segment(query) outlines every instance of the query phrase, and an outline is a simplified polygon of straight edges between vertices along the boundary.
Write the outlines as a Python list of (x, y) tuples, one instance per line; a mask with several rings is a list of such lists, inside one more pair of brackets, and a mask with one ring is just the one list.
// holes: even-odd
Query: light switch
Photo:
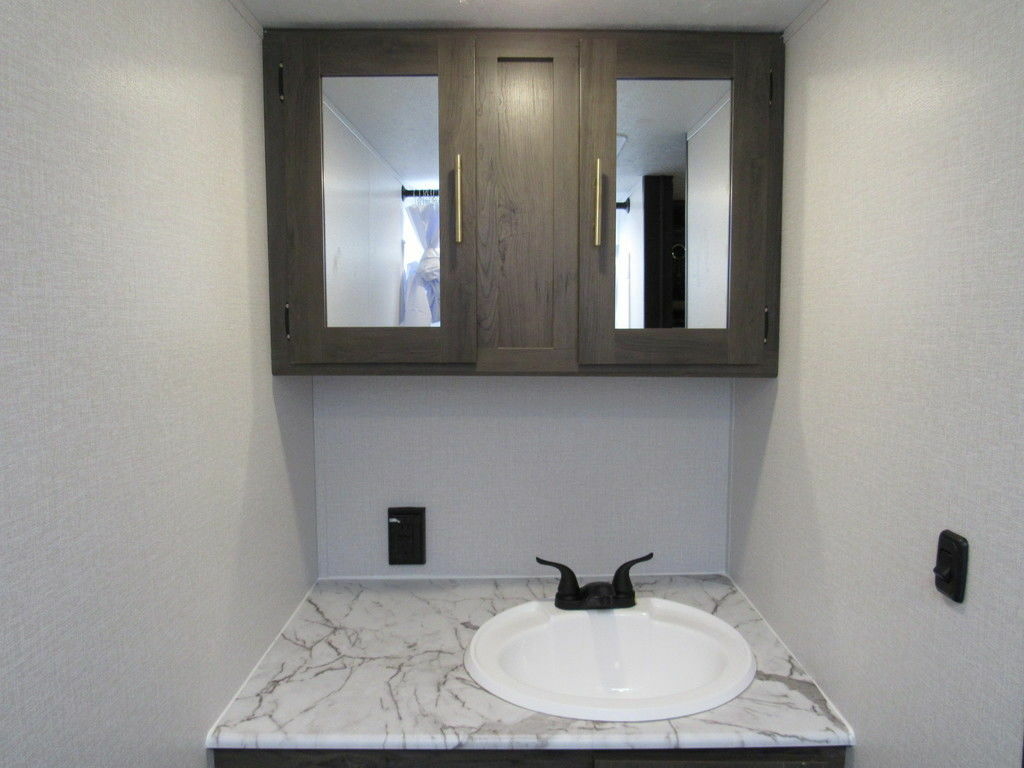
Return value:
[(956, 602), (960, 603), (964, 602), (968, 559), (968, 541), (963, 537), (949, 530), (943, 530), (939, 537), (935, 568), (933, 568), (935, 585), (938, 590)]

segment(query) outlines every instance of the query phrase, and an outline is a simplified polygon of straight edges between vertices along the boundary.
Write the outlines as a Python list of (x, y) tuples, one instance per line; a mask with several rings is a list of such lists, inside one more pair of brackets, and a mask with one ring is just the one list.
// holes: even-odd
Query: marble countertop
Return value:
[(637, 596), (656, 596), (704, 609), (736, 627), (752, 647), (758, 665), (755, 680), (743, 694), (716, 709), (672, 720), (626, 723), (574, 720), (536, 713), (505, 702), (480, 688), (465, 671), (462, 657), (475, 630), (491, 616), (526, 601), (553, 598), (555, 579), (372, 581), (325, 581), (318, 583), (207, 736), (208, 748), (405, 749), (642, 749), (849, 745), (854, 737), (850, 728), (746, 598), (723, 576), (635, 577)]

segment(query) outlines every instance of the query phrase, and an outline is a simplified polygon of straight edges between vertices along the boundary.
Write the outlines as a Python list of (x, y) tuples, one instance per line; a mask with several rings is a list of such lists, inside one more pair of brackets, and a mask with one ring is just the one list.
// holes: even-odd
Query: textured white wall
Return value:
[(399, 322), (399, 300), (402, 284), (403, 262), (403, 212), (400, 192), (402, 185), (392, 169), (376, 154), (338, 117), (337, 108), (325, 99), (323, 113), (324, 220), (327, 322), (328, 326), (397, 326)]
[(223, 0), (112, 2), (13, 0), (0, 9), (3, 65), (0, 69), (0, 331), (0, 531), (0, 761), (4, 766), (173, 767), (204, 765), (204, 734), (316, 575), (310, 382), (271, 378), (269, 364), (260, 41), (234, 9)]
[(643, 186), (642, 179), (631, 191), (616, 197), (621, 201), (629, 198), (631, 211), (616, 210), (615, 319), (615, 328), (644, 328), (644, 207)]
[(686, 213), (686, 326), (690, 328), (726, 328), (728, 320), (728, 293), (730, 238), (731, 178), (731, 97), (716, 106), (714, 113), (704, 120), (701, 126), (687, 137)]
[[(785, 152), (781, 362), (778, 381), (736, 383), (732, 477), (730, 571), (858, 731), (857, 768), (1020, 767), (1024, 701), (1024, 494), (1020, 477), (1024, 461), (1024, 256), (1024, 5), (1017, 0), (959, 3), (832, 0), (788, 42)], [(966, 603), (957, 606), (938, 594), (931, 583), (937, 535), (946, 526), (970, 539), (971, 561)]]
[[(620, 561), (655, 550), (656, 560), (638, 567), (637, 573), (722, 572), (725, 564), (730, 385), (726, 380), (438, 377), (326, 378), (315, 382), (317, 485), (321, 576), (506, 575), (552, 573), (532, 560), (537, 554), (566, 562), (583, 574), (607, 575)], [(427, 565), (388, 567), (385, 515), (388, 506), (427, 506)]]

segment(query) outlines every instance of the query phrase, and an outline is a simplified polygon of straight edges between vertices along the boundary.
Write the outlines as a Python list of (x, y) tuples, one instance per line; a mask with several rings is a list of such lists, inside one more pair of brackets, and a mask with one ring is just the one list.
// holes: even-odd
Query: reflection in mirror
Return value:
[(618, 80), (617, 85), (617, 118), (615, 328), (727, 328), (730, 225), (731, 80)]
[(322, 79), (324, 255), (327, 325), (333, 327), (440, 326), (440, 306), (438, 89), (437, 76), (383, 77), (331, 77)]

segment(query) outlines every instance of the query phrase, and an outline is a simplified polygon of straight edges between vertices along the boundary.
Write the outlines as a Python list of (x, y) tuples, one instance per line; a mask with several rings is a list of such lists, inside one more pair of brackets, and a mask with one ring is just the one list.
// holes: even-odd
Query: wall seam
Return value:
[(326, 563), (321, 560), (322, 556), (327, 550), (322, 541), (324, 517), (321, 513), (320, 502), (321, 497), (318, 473), (319, 466), (320, 446), (317, 418), (317, 399), (318, 377), (311, 377), (310, 398), (310, 404), (312, 420), (313, 446), (313, 486), (315, 521), (315, 532), (316, 580), (323, 578), (326, 570)]
[(728, 428), (729, 435), (727, 455), (726, 482), (726, 499), (725, 510), (726, 514), (725, 529), (725, 551), (724, 564), (725, 572), (731, 579), (731, 547), (733, 508), (733, 476), (734, 460), (736, 380), (731, 378), (730, 385)]
[(247, 6), (240, 0), (225, 0), (257, 35), (260, 40), (263, 36), (263, 26)]
[(300, 610), (306, 603), (312, 591), (316, 585), (315, 581), (306, 591), (303, 597), (282, 625), (280, 629), (273, 637), (249, 673), (217, 717), (207, 733), (205, 744), (207, 749), (215, 748), (214, 733), (218, 724), (223, 720), (229, 709), (235, 701), (241, 697), (242, 693), (249, 681), (259, 669), (265, 659), (269, 654), (284, 631), (296, 618)]
[(784, 29), (782, 34), (784, 43), (787, 43), (803, 29), (804, 29), (808, 22), (829, 3), (829, 0), (815, 0)]
[(697, 136), (725, 106), (729, 105), (731, 101), (731, 86), (729, 92), (727, 93), (699, 119), (695, 127), (686, 133), (687, 142)]
[[(735, 589), (747, 602), (768, 628), (777, 641), (784, 649), (790, 658), (795, 660), (811, 683), (816, 686), (827, 703), (831, 711), (844, 725), (849, 734), (850, 740), (851, 754), (856, 744), (856, 732), (854, 728), (838, 708), (832, 698), (828, 696), (815, 676), (793, 652), (757, 606), (737, 583), (729, 577)], [(847, 761), (849, 765), (853, 755), (848, 755)]]
[(397, 183), (402, 184), (401, 176), (391, 164), (370, 142), (354, 125), (334, 103), (325, 95), (322, 99), (322, 103), (328, 110), (341, 124), (346, 129), (353, 135), (356, 140), (382, 164), (390, 171)]

